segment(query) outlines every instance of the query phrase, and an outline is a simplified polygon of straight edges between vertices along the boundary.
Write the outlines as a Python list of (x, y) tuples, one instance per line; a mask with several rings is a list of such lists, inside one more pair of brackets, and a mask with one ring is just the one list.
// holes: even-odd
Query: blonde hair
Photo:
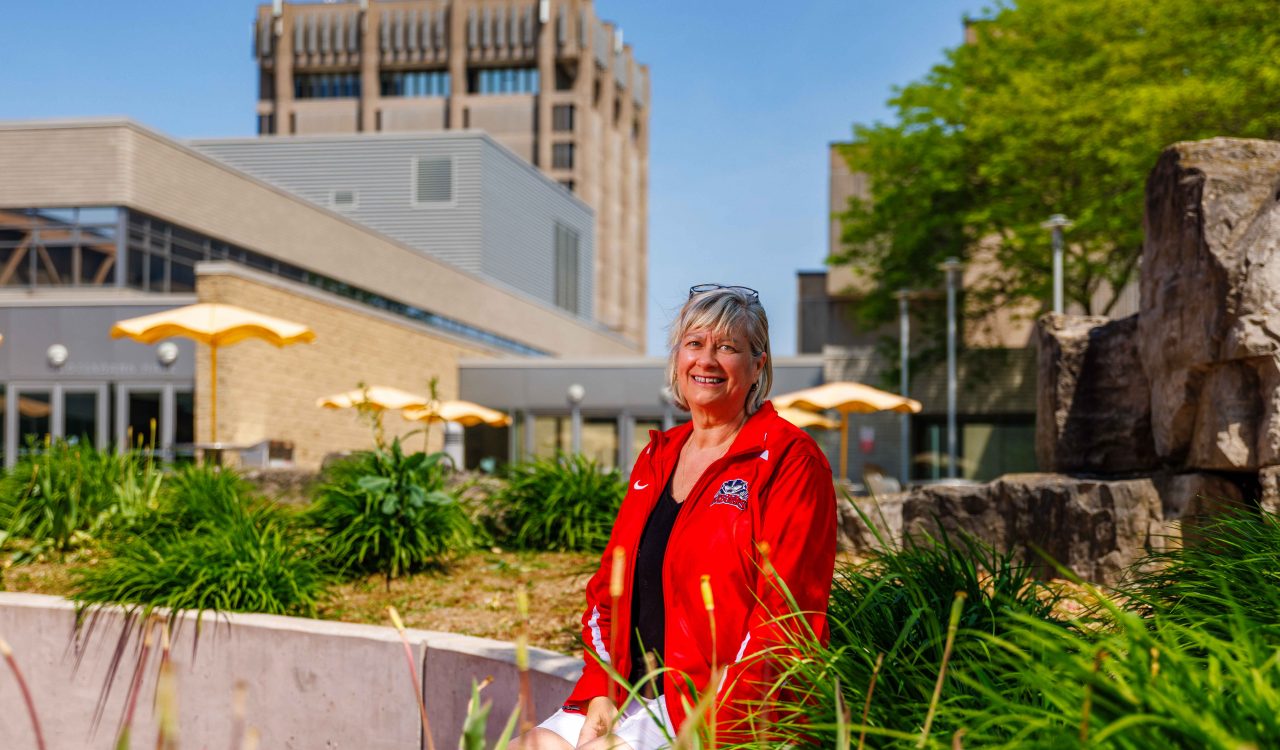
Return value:
[(669, 357), (667, 371), (667, 382), (674, 404), (683, 410), (689, 408), (677, 384), (676, 360), (681, 340), (690, 330), (707, 330), (716, 335), (744, 333), (753, 357), (766, 356), (764, 365), (758, 379), (746, 399), (745, 408), (747, 415), (753, 415), (763, 404), (772, 386), (772, 359), (769, 342), (767, 316), (757, 297), (740, 290), (726, 287), (695, 294), (685, 303), (673, 322), (669, 332)]

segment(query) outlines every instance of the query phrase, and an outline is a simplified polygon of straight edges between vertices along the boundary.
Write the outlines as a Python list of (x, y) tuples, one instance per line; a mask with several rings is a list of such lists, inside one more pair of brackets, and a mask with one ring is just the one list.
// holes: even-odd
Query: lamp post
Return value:
[(575, 383), (569, 386), (566, 394), (571, 410), (571, 450), (574, 455), (580, 454), (582, 446), (582, 427), (581, 404), (585, 396), (585, 389), (582, 385)]
[(662, 424), (663, 431), (668, 430), (675, 426), (674, 407), (674, 396), (669, 386), (664, 386), (659, 389), (659, 399), (663, 407)]
[(959, 272), (964, 267), (958, 258), (950, 257), (939, 267), (946, 273), (946, 294), (947, 316), (946, 340), (947, 360), (947, 446), (948, 456), (947, 477), (954, 480), (957, 476), (958, 461), (957, 406), (956, 338), (957, 330), (956, 297), (959, 284)]
[(1042, 223), (1041, 228), (1051, 229), (1053, 253), (1052, 258), (1053, 294), (1053, 312), (1060, 314), (1064, 312), (1064, 261), (1063, 230), (1073, 224), (1064, 214), (1053, 214), (1048, 220)]
[[(898, 300), (900, 337), (900, 393), (904, 398), (909, 396), (909, 356), (910, 334), (909, 301), (911, 294), (910, 290), (902, 288), (893, 295)], [(901, 452), (900, 477), (903, 488), (907, 486), (910, 476), (911, 461), (910, 456), (910, 415), (904, 412), (900, 417), (900, 446)]]

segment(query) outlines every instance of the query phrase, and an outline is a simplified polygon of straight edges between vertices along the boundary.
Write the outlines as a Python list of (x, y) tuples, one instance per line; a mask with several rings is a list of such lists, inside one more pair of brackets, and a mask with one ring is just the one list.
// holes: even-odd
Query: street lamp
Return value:
[[(903, 288), (893, 294), (898, 301), (900, 337), (900, 395), (905, 398), (909, 396), (909, 355), (910, 335), (909, 300), (912, 294), (909, 289)], [(900, 435), (901, 459), (900, 478), (904, 490), (909, 481), (911, 463), (910, 454), (910, 415), (904, 412), (900, 417)]]
[(571, 408), (571, 450), (574, 455), (580, 454), (582, 447), (582, 419), (580, 406), (585, 396), (585, 389), (582, 385), (575, 383), (569, 386), (566, 393), (567, 400)]
[(659, 399), (663, 407), (662, 426), (663, 432), (670, 429), (675, 425), (674, 412), (674, 395), (670, 386), (664, 386), (659, 389)]
[(947, 356), (947, 443), (948, 457), (947, 476), (951, 479), (956, 479), (958, 466), (957, 405), (956, 342), (957, 330), (956, 299), (960, 279), (959, 274), (964, 265), (958, 258), (950, 257), (939, 267), (946, 273), (946, 294), (947, 316), (946, 342)]
[(1042, 223), (1041, 228), (1051, 229), (1053, 250), (1052, 263), (1053, 287), (1053, 312), (1060, 314), (1064, 312), (1064, 287), (1063, 232), (1065, 228), (1069, 228), (1073, 223), (1064, 214), (1053, 214), (1048, 220)]

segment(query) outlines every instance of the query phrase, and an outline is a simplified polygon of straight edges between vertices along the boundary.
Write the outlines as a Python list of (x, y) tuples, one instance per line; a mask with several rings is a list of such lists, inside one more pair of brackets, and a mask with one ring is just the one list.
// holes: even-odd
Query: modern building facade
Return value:
[[(458, 363), (462, 358), (633, 356), (635, 347), (618, 333), (547, 299), (448, 263), (185, 145), (127, 120), (0, 123), (0, 351), (0, 446), (5, 464), (12, 464), (27, 437), (60, 436), (108, 444), (140, 438), (168, 456), (211, 435), (210, 364), (207, 350), (177, 338), (174, 349), (108, 339), (109, 328), (117, 320), (198, 301), (231, 303), (311, 326), (316, 342), (279, 349), (251, 340), (221, 350), (218, 364), (218, 439), (243, 448), (273, 443), (291, 445), (295, 464), (316, 467), (328, 453), (368, 446), (370, 433), (351, 413), (318, 409), (315, 400), (368, 382), (422, 393), (436, 376), (442, 398), (459, 396)], [(552, 278), (557, 223), (580, 227), (580, 249), (591, 247), (591, 211), (543, 175), (531, 171), (527, 190), (544, 193), (542, 200), (510, 200), (525, 207), (513, 243), (541, 248), (542, 276)], [(484, 193), (485, 162), (454, 161), (456, 185), (475, 182)], [(415, 427), (396, 418), (387, 421), (387, 434), (402, 434)]]
[[(1029, 318), (1002, 312), (980, 320), (964, 316), (957, 379), (958, 476), (983, 482), (1005, 473), (1036, 470), (1034, 444), (1036, 363)], [(820, 271), (798, 272), (799, 354), (822, 354), (825, 380), (851, 380), (897, 391), (898, 383), (885, 381), (898, 364), (885, 356), (884, 342), (899, 340), (898, 326), (867, 328), (856, 323), (851, 308), (874, 280), (848, 266), (836, 266)], [(907, 419), (895, 414), (855, 415), (848, 457), (850, 479), (857, 481), (870, 470), (901, 478), (904, 463), (902, 436), (905, 427), (909, 438), (907, 450), (908, 481), (931, 481), (947, 477), (947, 386), (945, 365), (936, 359), (910, 373), (909, 395), (922, 403), (924, 411)], [(846, 210), (851, 198), (871, 199), (867, 175), (851, 171), (838, 143), (829, 145), (829, 256), (840, 250), (842, 229), (838, 214)], [(911, 351), (916, 354), (925, 349), (942, 350), (944, 342), (921, 339), (944, 326), (922, 326), (917, 306), (913, 315)], [(985, 271), (980, 264), (969, 264), (963, 276), (970, 280)], [(912, 295), (940, 297), (942, 289), (916, 289)]]
[(281, 137), (190, 141), (192, 147), (238, 169), (360, 223), (422, 253), (565, 310), (588, 321), (594, 320), (592, 291), (594, 282), (594, 216), (590, 208), (570, 193), (555, 188), (545, 175), (479, 130), (435, 133)]
[(361, 0), (357, 2), (276, 3), (259, 7), (255, 25), (254, 53), (259, 67), (258, 132), (267, 136), (482, 129), (595, 209), (595, 259), (592, 306), (596, 319), (640, 347), (644, 344), (647, 283), (647, 219), (649, 80), (647, 67), (637, 63), (619, 28), (596, 17), (591, 0)]
[[(608, 467), (619, 467), (626, 473), (649, 439), (649, 430), (668, 428), (689, 418), (688, 413), (675, 408), (665, 393), (667, 364), (665, 357), (599, 358), (513, 358), (464, 359), (460, 364), (461, 397), (503, 409), (515, 419), (510, 428), (469, 428), (466, 433), (468, 465), (474, 466), (484, 455), (510, 461), (533, 456), (549, 456), (572, 450), (573, 406), (569, 400), (569, 387), (580, 386), (581, 400), (577, 405), (582, 453)], [(822, 383), (823, 363), (820, 356), (780, 357), (773, 363), (773, 395), (815, 386)]]

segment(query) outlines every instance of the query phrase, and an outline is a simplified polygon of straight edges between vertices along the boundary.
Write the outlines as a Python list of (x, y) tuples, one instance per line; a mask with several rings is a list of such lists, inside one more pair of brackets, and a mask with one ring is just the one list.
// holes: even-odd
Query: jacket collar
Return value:
[[(763, 451), (770, 426), (778, 417), (771, 401), (765, 401), (761, 408), (746, 421), (724, 456), (728, 457), (741, 453)], [(654, 442), (654, 455), (666, 465), (671, 465), (693, 430), (692, 422), (687, 422), (664, 433), (657, 431), (651, 431), (651, 438)]]

